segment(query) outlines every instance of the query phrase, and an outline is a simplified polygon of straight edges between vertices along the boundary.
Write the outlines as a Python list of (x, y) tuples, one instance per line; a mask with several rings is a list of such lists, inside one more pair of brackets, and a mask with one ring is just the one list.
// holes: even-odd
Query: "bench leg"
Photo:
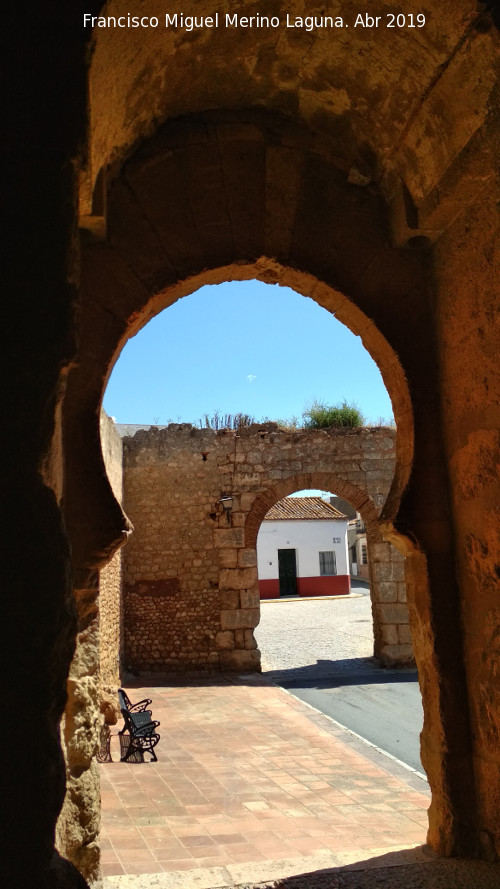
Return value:
[(105, 724), (101, 726), (100, 735), (100, 743), (99, 750), (96, 756), (97, 761), (101, 763), (112, 762), (110, 747), (110, 739), (111, 737), (109, 725)]
[[(142, 754), (143, 753), (142, 749), (134, 744), (133, 737), (128, 734), (118, 733), (122, 736), (120, 737), (121, 751), (121, 755), (120, 762), (127, 762), (132, 755), (139, 754), (141, 755), (141, 761), (143, 761)], [(125, 745), (124, 740), (125, 738), (130, 739), (126, 749), (125, 754), (124, 751)]]

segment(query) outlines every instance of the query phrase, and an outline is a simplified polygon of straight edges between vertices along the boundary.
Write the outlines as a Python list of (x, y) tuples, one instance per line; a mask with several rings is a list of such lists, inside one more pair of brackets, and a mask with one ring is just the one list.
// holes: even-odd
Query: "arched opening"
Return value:
[[(231, 569), (225, 590), (245, 558), (246, 577), (237, 579), (237, 589), (254, 586), (248, 579), (255, 555), (252, 522), (258, 513), (262, 488), (276, 487), (276, 478), (297, 476), (297, 466), (314, 473), (338, 471), (344, 474), (340, 489), (356, 488), (356, 498), (367, 512), (371, 547), (381, 540), (378, 519), (395, 478), (395, 429), (340, 431), (338, 443), (333, 432), (309, 431), (296, 419), (274, 422), (278, 411), (300, 414), (300, 398), (313, 391), (354, 394), (359, 386), (358, 376), (348, 391), (340, 366), (354, 365), (370, 386), (368, 375), (376, 372), (363, 348), (317, 305), (307, 303), (292, 292), (249, 282), (243, 287), (227, 284), (220, 292), (214, 288), (202, 289), (164, 314), (132, 342), (136, 365), (121, 369), (121, 388), (128, 412), (115, 394), (108, 409), (132, 420), (128, 405), (129, 387), (140, 392), (159, 388), (163, 396), (149, 412), (185, 410), (179, 421), (205, 416), (208, 397), (245, 414), (245, 424), (253, 403), (235, 401), (229, 378), (238, 373), (247, 390), (256, 390), (260, 377), (243, 373), (252, 368), (265, 375), (266, 392), (252, 406), (270, 414), (270, 422), (236, 430), (232, 438), (214, 436), (214, 429), (158, 425), (147, 433), (148, 425), (119, 424), (114, 428), (126, 437), (123, 469), (126, 492), (119, 497), (136, 530), (123, 555), (123, 586), (126, 591), (122, 614), (129, 612), (121, 661), (134, 670), (175, 669), (183, 666), (171, 651), (182, 644), (185, 669), (217, 664), (217, 612), (203, 616), (203, 599), (208, 602), (218, 581), (217, 567)], [(245, 528), (245, 553), (230, 552), (232, 539), (210, 544), (220, 491), (225, 490), (234, 498), (232, 523)], [(166, 382), (179, 379), (186, 358), (182, 346), (161, 369), (151, 364), (151, 352), (166, 349), (172, 339), (180, 343), (187, 339), (196, 354), (180, 388), (187, 403), (169, 405)], [(145, 651), (151, 643), (150, 623), (157, 620), (152, 602), (144, 599), (147, 590), (159, 589), (163, 583), (177, 604), (164, 602), (163, 639), (155, 659)], [(101, 574), (101, 635), (112, 625), (116, 643), (117, 611), (116, 571), (105, 569)], [(410, 640), (384, 639), (377, 630), (377, 653), (384, 663), (406, 663), (410, 657)], [(113, 450), (107, 443), (114, 435), (112, 424), (102, 423), (104, 451), (111, 481), (114, 475)], [(193, 563), (184, 551), (193, 534), (198, 534)], [(214, 557), (201, 554), (213, 545), (218, 549), (216, 560), (207, 575), (200, 565), (211, 565)], [(282, 347), (289, 357), (300, 354), (299, 366), (295, 369), (280, 357)], [(196, 613), (196, 631), (188, 626), (181, 630), (179, 612), (192, 622)], [(248, 504), (256, 491), (260, 499), (248, 522)], [(241, 356), (226, 349), (220, 337), (228, 343), (237, 343)], [(198, 315), (202, 334), (196, 342), (192, 330)], [(114, 603), (107, 604), (107, 590), (115, 585)], [(384, 388), (373, 378), (373, 398)], [(200, 647), (209, 653), (192, 658), (189, 653)], [(139, 444), (127, 439), (141, 429)], [(372, 399), (361, 393), (366, 410)], [(286, 403), (285, 396), (288, 386), (293, 394)], [(260, 326), (269, 324), (267, 339)], [(221, 537), (228, 530), (222, 518)], [(114, 647), (105, 644), (106, 658)], [(143, 639), (131, 638), (132, 628)], [(269, 356), (277, 353), (274, 368)], [(288, 326), (282, 317), (289, 311)], [(145, 377), (142, 363), (149, 365)], [(226, 632), (225, 647), (231, 648)], [(203, 504), (196, 512), (194, 502)], [(112, 619), (103, 619), (108, 610)]]
[[(289, 477), (272, 485), (255, 500), (247, 517), (245, 528), (245, 545), (257, 547), (258, 532), (265, 517), (274, 504), (298, 490), (330, 490), (351, 504), (362, 515), (370, 549), (370, 588), (373, 622), (373, 646), (369, 656), (374, 655), (385, 666), (413, 664), (413, 656), (408, 618), (404, 558), (389, 542), (385, 541), (381, 533), (380, 516), (381, 503), (376, 507), (365, 481), (355, 484), (342, 474), (342, 460), (338, 460), (335, 474), (330, 468), (301, 475), (290, 473)], [(335, 464), (330, 453), (330, 467)]]
[[(12, 883), (43, 881), (49, 868), (55, 815), (62, 786), (57, 730), (74, 630), (67, 576), (70, 565), (60, 510), (63, 482), (62, 459), (74, 436), (61, 438), (58, 415), (68, 370), (77, 357), (78, 272), (74, 248), (74, 178), (87, 134), (91, 132), (93, 171), (106, 168), (164, 120), (210, 107), (230, 109), (258, 106), (293, 117), (329, 138), (329, 153), (354, 185), (379, 187), (389, 201), (404, 178), (418, 213), (405, 224), (433, 231), (432, 282), (415, 281), (415, 291), (388, 295), (371, 263), (376, 293), (365, 313), (387, 335), (407, 375), (416, 417), (414, 474), (398, 514), (397, 525), (422, 551), (414, 596), (421, 663), (428, 682), (426, 736), (438, 802), (432, 818), (431, 842), (446, 854), (498, 856), (498, 707), (495, 695), (499, 656), (496, 643), (494, 466), (498, 451), (493, 418), (496, 405), (494, 324), (496, 208), (498, 189), (493, 168), (498, 140), (495, 67), (498, 36), (487, 16), (493, 5), (468, 2), (429, 5), (429, 28), (398, 34), (398, 53), (385, 33), (351, 28), (347, 34), (292, 35), (290, 39), (246, 32), (231, 46), (223, 32), (180, 39), (170, 30), (163, 45), (159, 29), (151, 36), (105, 29), (92, 69), (92, 120), (86, 106), (87, 31), (75, 25), (68, 3), (61, 17), (46, 18), (41, 7), (37, 27), (12, 29), (15, 88), (11, 93), (18, 142), (9, 165), (13, 218), (9, 316), (4, 354), (11, 435), (5, 436), (8, 506), (5, 510), (7, 533), (5, 632), (7, 664), (16, 673), (7, 687), (4, 712), (15, 712), (36, 676), (36, 693), (24, 699), (38, 729), (24, 735), (24, 756), (6, 760), (7, 850), (3, 863)], [(80, 600), (81, 624), (94, 595), (87, 569), (104, 560), (123, 527), (105, 487), (94, 482), (100, 464), (81, 462), (94, 491), (94, 516), (83, 499), (87, 520), (98, 522), (100, 534), (90, 538), (92, 558), (79, 560), (78, 589), (88, 591)], [(81, 415), (69, 399), (72, 418), (85, 443), (96, 455), (96, 399), (82, 400)], [(357, 299), (355, 293), (309, 262), (310, 256), (292, 267), (305, 268)], [(388, 333), (387, 314), (403, 307), (395, 325), (406, 331), (407, 344)], [(97, 348), (95, 364), (97, 378), (109, 364)], [(274, 168), (286, 169), (282, 154)], [(13, 368), (18, 370), (16, 386), (11, 385)], [(16, 802), (30, 798), (29, 810)], [(293, 168), (294, 148), (287, 157)]]
[[(430, 356), (409, 354), (406, 329), (409, 311), (413, 327), (427, 324), (427, 307), (418, 295), (426, 289), (427, 262), (423, 253), (394, 250), (388, 244), (383, 206), (375, 193), (364, 191), (346, 180), (302, 129), (254, 111), (242, 120), (236, 140), (233, 115), (202, 114), (194, 131), (184, 119), (142, 147), (110, 184), (107, 197), (106, 241), (89, 225), (83, 260), (85, 312), (82, 316), (80, 361), (71, 373), (67, 389), (65, 435), (69, 453), (66, 486), (68, 524), (74, 544), (75, 565), (79, 566), (77, 585), (92, 589), (91, 571), (103, 564), (124, 538), (124, 517), (106, 479), (100, 448), (98, 425), (103, 388), (123, 343), (161, 309), (205, 283), (254, 278), (271, 283), (283, 283), (320, 303), (359, 335), (378, 364), (390, 394), (398, 430), (394, 479), (380, 515), (386, 538), (398, 543), (412, 560), (412, 583), (408, 597), (428, 725), (435, 734), (444, 714), (427, 689), (436, 682), (425, 557), (419, 551), (419, 530), (407, 534), (402, 504), (413, 463), (413, 408), (405, 373), (418, 377)], [(222, 568), (219, 583), (230, 605), (220, 611), (230, 623), (243, 590), (250, 593), (248, 612), (253, 612), (250, 583), (255, 568), (241, 562)], [(283, 164), (284, 189), (269, 188), (267, 178), (271, 153), (283, 158), (292, 143), (299, 166)], [(207, 136), (217, 142), (211, 178), (195, 179), (200, 148), (207, 149)], [(442, 762), (429, 744), (427, 763), (434, 792), (442, 793)], [(433, 812), (436, 831), (446, 806)], [(195, 200), (189, 198), (194, 180), (200, 184)], [(252, 629), (256, 615), (248, 614), (249, 626), (235, 629)], [(235, 198), (220, 205), (221, 192)], [(165, 195), (178, 196), (166, 203)], [(241, 560), (251, 557), (242, 551)]]
[[(202, 621), (207, 619), (193, 605), (184, 585), (182, 590), (174, 589), (177, 573), (171, 555), (178, 547), (175, 529), (181, 522), (180, 512), (190, 513), (189, 503), (192, 498), (188, 475), (196, 474), (198, 478), (214, 464), (214, 442), (205, 439), (209, 431), (183, 429), (182, 425), (177, 428), (144, 430), (138, 437), (139, 443), (125, 443), (125, 477), (129, 468), (135, 476), (130, 482), (123, 506), (135, 527), (135, 533), (123, 554), (125, 562), (131, 564), (132, 569), (125, 568), (125, 665), (135, 672), (175, 670), (182, 666), (183, 657), (188, 668), (197, 666), (195, 662), (187, 660), (192, 650), (202, 650), (199, 666), (217, 667), (217, 652), (223, 666), (230, 669), (244, 664), (239, 658), (246, 653), (252, 655), (254, 650), (249, 644), (253, 635), (251, 626), (229, 629), (233, 618), (243, 614), (251, 603), (251, 589), (242, 598), (244, 590), (238, 594), (238, 608), (234, 610), (234, 591), (220, 589), (223, 618), (228, 623), (218, 629), (210, 620), (202, 626)], [(161, 562), (162, 555), (147, 538), (144, 529), (156, 527), (152, 512), (136, 512), (133, 505), (148, 496), (139, 479), (139, 463), (142, 459), (151, 484), (148, 490), (154, 494), (151, 506), (157, 516), (157, 499), (167, 505), (170, 516), (176, 516), (168, 530), (164, 527), (171, 561), (162, 566), (159, 575), (150, 574), (144, 561), (141, 575), (141, 547), (149, 565)], [(370, 530), (377, 528), (373, 542), (379, 541), (378, 514), (390, 489), (394, 472), (394, 451), (381, 448), (376, 455), (379, 464), (370, 467), (385, 482), (367, 490), (360, 487), (356, 492), (355, 501), (367, 516)], [(307, 484), (334, 484), (344, 493), (356, 490), (353, 485), (327, 474), (329, 455), (325, 453), (320, 460), (325, 467), (323, 475), (308, 473)], [(252, 549), (252, 522), (262, 509), (263, 501), (259, 498), (245, 529), (248, 536), (242, 556), (245, 561), (244, 572), (251, 573), (252, 563), (249, 557)], [(154, 475), (156, 462), (160, 453), (165, 461), (175, 463), (172, 479), (176, 483), (165, 487), (161, 474)], [(239, 489), (233, 474), (231, 488), (234, 512), (244, 516), (247, 508), (242, 502), (244, 491)], [(253, 447), (265, 447), (280, 436), (267, 435), (265, 425), (254, 432), (256, 442)], [(228, 560), (229, 550), (224, 546), (220, 568), (230, 571), (242, 563), (238, 553), (234, 564)], [(183, 467), (181, 452), (187, 448), (186, 437), (193, 444), (191, 456), (195, 462), (189, 462)], [(230, 452), (236, 449), (247, 472), (248, 456), (243, 460), (244, 449), (235, 442), (228, 447)], [(203, 534), (199, 520), (191, 516), (190, 520), (199, 544)], [(311, 452), (306, 461), (307, 445), (304, 450), (304, 466), (318, 462), (318, 455)], [(275, 455), (270, 471), (276, 466), (277, 473), (283, 475), (279, 455)], [(204, 590), (197, 594), (206, 607), (211, 595)], [(359, 454), (354, 455), (345, 444), (345, 459), (359, 459)], [(187, 524), (181, 533), (184, 548), (190, 532)], [(198, 564), (207, 560), (203, 551), (194, 553)], [(178, 618), (179, 612), (187, 616), (187, 624), (184, 628)], [(373, 447), (364, 454), (366, 460), (374, 460)], [(207, 499), (200, 486), (197, 494), (206, 506)], [(375, 441), (377, 434), (383, 439), (383, 429), (368, 434)], [(101, 634), (105, 626), (103, 605), (101, 612)], [(223, 515), (220, 535), (227, 534)], [(206, 643), (207, 634), (212, 637), (212, 647)], [(257, 665), (246, 662), (246, 667), (254, 670)], [(159, 657), (152, 656), (152, 648), (159, 652)], [(196, 585), (195, 570), (190, 578)], [(203, 638), (197, 638), (197, 631), (201, 629)], [(295, 473), (292, 482), (288, 481), (287, 485), (297, 482)], [(389, 429), (388, 434), (394, 438), (395, 432)], [(167, 580), (168, 588), (159, 589)], [(105, 654), (109, 656), (109, 647), (105, 645)], [(217, 575), (213, 575), (212, 584), (216, 583)], [(223, 443), (228, 436), (218, 437)], [(320, 432), (317, 437), (319, 441), (324, 435)], [(300, 439), (300, 430), (294, 436)], [(245, 582), (251, 587), (250, 581), (247, 577)], [(125, 431), (134, 433), (133, 427)], [(294, 437), (288, 433), (287, 441)], [(287, 448), (287, 442), (283, 441), (283, 448)], [(100, 587), (102, 596), (105, 584)], [(178, 436), (177, 449), (174, 440)], [(195, 484), (202, 486), (199, 479)]]
[[(370, 582), (371, 565), (367, 564), (366, 580), (353, 576), (349, 558), (348, 540), (369, 540), (362, 515), (343, 498), (330, 496), (324, 491), (300, 491), (281, 499), (265, 515), (257, 537), (257, 557), (261, 614), (255, 636), (261, 656), (262, 675), (301, 700), (421, 774), (420, 737), (422, 726), (422, 704), (416, 669), (412, 669), (411, 644), (404, 578), (404, 561), (400, 554), (383, 545), (393, 562), (380, 562), (380, 548), (374, 545), (376, 560)], [(390, 665), (389, 651), (401, 670), (380, 669), (380, 662)], [(379, 573), (382, 568), (385, 579), (381, 584)]]

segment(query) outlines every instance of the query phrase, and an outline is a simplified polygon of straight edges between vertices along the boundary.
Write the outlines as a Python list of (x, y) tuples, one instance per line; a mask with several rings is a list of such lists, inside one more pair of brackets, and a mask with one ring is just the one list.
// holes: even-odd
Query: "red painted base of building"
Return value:
[[(350, 577), (347, 575), (339, 575), (335, 576), (309, 577), (297, 577), (297, 595), (300, 597), (307, 597), (337, 595), (348, 595), (350, 592)], [(259, 590), (261, 599), (272, 599), (280, 597), (278, 579), (271, 579), (269, 580), (259, 580)]]

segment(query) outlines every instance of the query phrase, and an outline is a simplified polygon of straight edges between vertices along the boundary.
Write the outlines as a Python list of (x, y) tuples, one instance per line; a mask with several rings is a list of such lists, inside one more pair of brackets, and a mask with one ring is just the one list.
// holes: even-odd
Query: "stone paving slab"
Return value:
[[(313, 869), (304, 873), (304, 862), (276, 862), (275, 878), (257, 882), (260, 868), (253, 865), (237, 868), (205, 868), (186, 872), (115, 876), (104, 878), (104, 889), (497, 889), (500, 885), (500, 866), (477, 861), (457, 860), (445, 860), (430, 857), (420, 848), (392, 855), (388, 854), (341, 868), (322, 868), (321, 858), (314, 857), (307, 859), (307, 864)], [(281, 865), (282, 876), (278, 876), (278, 870)]]
[[(152, 698), (153, 716), (161, 721), (157, 764), (112, 763), (101, 765), (103, 870), (115, 886), (123, 884), (116, 878), (148, 874), (148, 886), (161, 886), (160, 875), (168, 875), (168, 889), (192, 885), (205, 889), (249, 879), (262, 881), (332, 867), (425, 843), (429, 797), (427, 785), (422, 779), (302, 702), (258, 676), (146, 686), (137, 682), (127, 688), (131, 699)], [(119, 760), (118, 737), (112, 738), (113, 759)]]

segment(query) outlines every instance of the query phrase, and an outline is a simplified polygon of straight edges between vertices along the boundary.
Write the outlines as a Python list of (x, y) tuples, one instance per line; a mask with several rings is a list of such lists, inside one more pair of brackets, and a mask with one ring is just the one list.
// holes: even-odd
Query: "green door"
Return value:
[(295, 549), (278, 549), (279, 586), (279, 591), (280, 597), (291, 596), (297, 595), (297, 585), (296, 580), (297, 576), (296, 567), (296, 553)]

